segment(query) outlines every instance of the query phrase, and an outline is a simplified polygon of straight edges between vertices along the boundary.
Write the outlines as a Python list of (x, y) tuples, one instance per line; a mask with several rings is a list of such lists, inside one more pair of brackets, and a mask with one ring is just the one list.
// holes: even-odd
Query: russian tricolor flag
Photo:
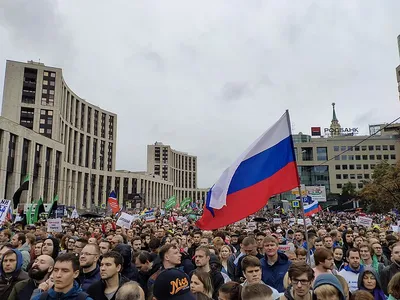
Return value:
[(210, 230), (219, 228), (230, 224), (240, 220), (256, 212), (265, 206), (271, 196), (287, 191), (299, 186), (299, 178), (296, 164), (292, 137), (291, 134), (289, 113), (287, 111), (277, 122), (260, 137), (227, 169), (224, 172), (219, 179), (207, 194), (206, 204), (201, 219), (197, 222), (197, 226), (204, 230)]
[(319, 204), (318, 201), (313, 201), (312, 203), (304, 206), (304, 215), (307, 216), (312, 216), (312, 215), (317, 213), (322, 210), (322, 209)]

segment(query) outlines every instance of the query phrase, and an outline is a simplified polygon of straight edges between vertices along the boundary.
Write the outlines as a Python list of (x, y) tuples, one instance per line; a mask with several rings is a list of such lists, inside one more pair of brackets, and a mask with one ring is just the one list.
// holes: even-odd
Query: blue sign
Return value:
[(300, 202), (298, 201), (294, 201), (293, 200), (292, 205), (294, 208), (299, 208), (300, 206)]
[(306, 204), (310, 204), (314, 201), (312, 201), (312, 197), (310, 196), (305, 196), (307, 197), (302, 197), (303, 203)]

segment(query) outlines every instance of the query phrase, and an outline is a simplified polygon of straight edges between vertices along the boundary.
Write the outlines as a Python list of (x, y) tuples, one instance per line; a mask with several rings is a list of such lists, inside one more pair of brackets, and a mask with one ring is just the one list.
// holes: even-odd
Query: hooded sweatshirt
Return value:
[[(379, 277), (377, 273), (374, 268), (370, 267), (366, 267), (362, 272), (360, 272), (358, 280), (358, 289), (361, 290), (365, 290), (369, 292), (373, 295), (375, 300), (386, 300), (386, 297), (382, 289), (382, 286), (380, 282)], [(372, 291), (366, 289), (363, 282), (363, 278), (365, 273), (368, 273), (372, 273), (376, 280), (376, 288)]]
[[(78, 299), (78, 295), (82, 292), (82, 290), (79, 286), (79, 284), (75, 281), (72, 288), (66, 293), (60, 293), (56, 292), (52, 287), (48, 292), (47, 300), (74, 300)], [(41, 296), (41, 293), (40, 293), (30, 299), (35, 300), (39, 300)], [(91, 297), (87, 296), (85, 300), (93, 300)]]
[(133, 265), (131, 261), (132, 259), (132, 255), (131, 246), (124, 244), (120, 244), (115, 247), (113, 251), (115, 251), (119, 253), (123, 256), (124, 261), (123, 268), (121, 274), (122, 275), (130, 280), (134, 281), (138, 281), (139, 275), (139, 273), (135, 265)]
[(359, 274), (364, 270), (364, 266), (362, 265), (360, 265), (359, 270), (355, 270), (351, 269), (349, 265), (347, 265), (337, 274), (341, 276), (347, 281), (349, 288), (350, 292), (352, 293), (358, 290), (358, 282)]
[[(339, 294), (339, 299), (341, 300), (345, 300), (346, 298), (344, 294), (343, 289), (339, 281), (334, 275), (330, 274), (321, 274), (315, 279), (313, 287), (313, 288), (315, 292), (315, 289), (323, 285), (330, 285), (334, 287), (338, 290)], [(314, 293), (314, 297), (316, 300), (316, 297)]]
[(13, 249), (9, 251), (11, 251), (15, 253), (17, 257), (16, 269), (10, 274), (5, 274), (2, 261), (1, 260), (0, 267), (0, 299), (8, 299), (9, 296), (15, 284), (18, 282), (29, 278), (28, 274), (26, 272), (22, 271), (23, 259), (22, 255), (20, 251), (16, 249)]

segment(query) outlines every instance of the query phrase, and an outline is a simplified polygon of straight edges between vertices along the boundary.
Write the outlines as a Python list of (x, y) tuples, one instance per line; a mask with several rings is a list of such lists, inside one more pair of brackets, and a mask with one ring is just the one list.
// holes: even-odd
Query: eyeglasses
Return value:
[(299, 282), (301, 285), (306, 285), (310, 283), (310, 281), (306, 280), (300, 280), (294, 279), (291, 281), (293, 285), (298, 285)]
[(81, 252), (80, 255), (81, 256), (94, 256), (99, 254), (94, 254), (85, 252)]

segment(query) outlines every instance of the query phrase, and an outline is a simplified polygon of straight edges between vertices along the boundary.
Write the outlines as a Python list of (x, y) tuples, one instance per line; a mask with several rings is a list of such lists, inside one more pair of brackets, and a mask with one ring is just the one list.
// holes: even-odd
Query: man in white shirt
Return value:
[(347, 252), (346, 256), (349, 263), (349, 265), (345, 266), (338, 274), (345, 278), (348, 284), (350, 292), (353, 293), (358, 290), (358, 280), (359, 274), (362, 270), (363, 272), (363, 267), (360, 263), (360, 254), (359, 250), (355, 248), (350, 248)]

